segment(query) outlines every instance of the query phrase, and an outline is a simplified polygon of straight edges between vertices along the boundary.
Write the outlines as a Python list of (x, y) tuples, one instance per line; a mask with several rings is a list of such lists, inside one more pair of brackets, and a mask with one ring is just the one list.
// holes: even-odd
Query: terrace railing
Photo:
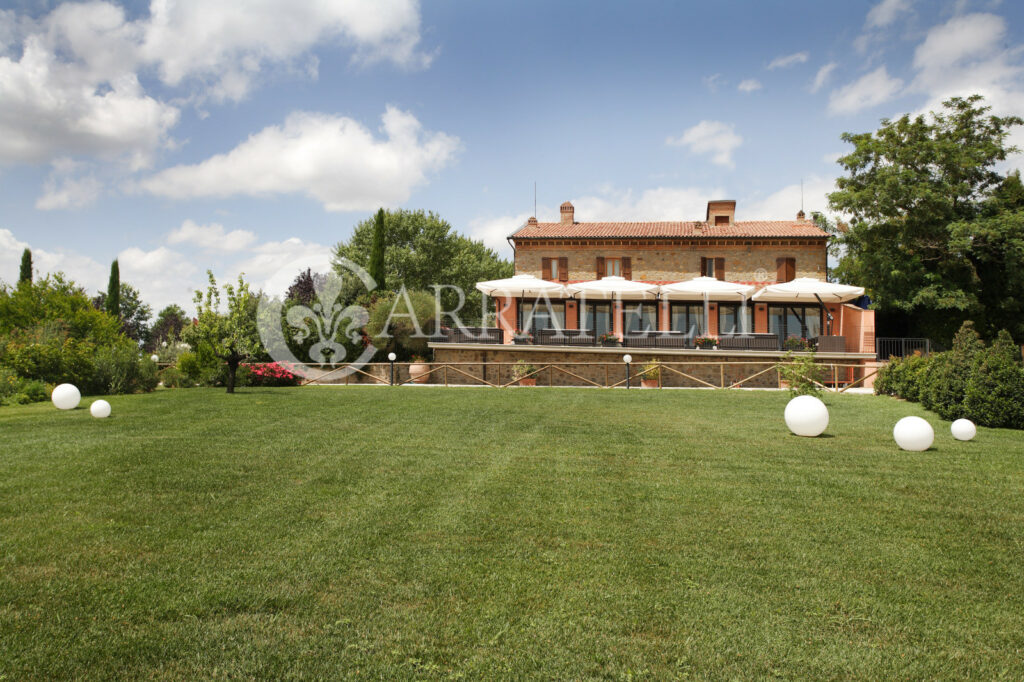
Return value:
[(906, 357), (918, 353), (925, 355), (942, 350), (928, 338), (918, 338), (876, 337), (875, 341), (876, 357), (880, 360), (886, 360), (891, 357)]

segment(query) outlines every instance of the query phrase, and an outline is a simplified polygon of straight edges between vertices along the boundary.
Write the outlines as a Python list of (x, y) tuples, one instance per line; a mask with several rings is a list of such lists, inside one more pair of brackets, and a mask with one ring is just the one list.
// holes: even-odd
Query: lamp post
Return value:
[(630, 365), (632, 358), (630, 354), (626, 354), (622, 357), (626, 367), (626, 388), (629, 389), (630, 387)]
[(394, 386), (395, 382), (395, 368), (394, 364), (397, 357), (395, 353), (393, 352), (388, 354), (388, 359), (390, 363), (391, 376), (390, 377), (390, 385)]

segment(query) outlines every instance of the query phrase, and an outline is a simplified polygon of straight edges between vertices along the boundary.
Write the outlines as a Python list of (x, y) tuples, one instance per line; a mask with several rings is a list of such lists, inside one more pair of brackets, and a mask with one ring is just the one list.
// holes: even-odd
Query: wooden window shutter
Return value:
[(715, 277), (719, 280), (725, 280), (725, 261), (724, 257), (717, 257), (714, 259), (715, 265)]
[(568, 256), (563, 256), (558, 258), (558, 280), (561, 282), (568, 282), (568, 274), (569, 270), (568, 265)]
[(795, 258), (789, 257), (781, 257), (777, 259), (777, 281), (781, 283), (792, 281), (795, 277)]
[(547, 279), (550, 277), (551, 269), (551, 258), (547, 257), (542, 257), (542, 270), (541, 279)]
[(596, 257), (596, 268), (597, 274), (596, 279), (603, 279), (605, 272), (605, 258), (600, 256)]
[(795, 258), (790, 257), (785, 260), (787, 261), (786, 268), (787, 282), (795, 279)]
[(631, 261), (631, 257), (621, 257), (621, 275), (624, 279), (631, 280), (632, 278)]
[(707, 260), (709, 260), (705, 257), (701, 257), (700, 262), (700, 276), (707, 276), (708, 273)]

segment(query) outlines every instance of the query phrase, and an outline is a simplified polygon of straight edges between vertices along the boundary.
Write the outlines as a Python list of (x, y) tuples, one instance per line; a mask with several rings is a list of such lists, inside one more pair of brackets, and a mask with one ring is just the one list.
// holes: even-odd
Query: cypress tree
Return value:
[(120, 288), (119, 267), (117, 259), (112, 262), (105, 303), (105, 308), (106, 312), (120, 319)]
[(372, 248), (369, 265), (369, 273), (376, 283), (379, 289), (384, 289), (386, 276), (385, 269), (385, 213), (383, 207), (376, 213)]
[(33, 276), (32, 273), (32, 255), (30, 249), (26, 248), (23, 253), (20, 268), (19, 282), (25, 282), (31, 284)]

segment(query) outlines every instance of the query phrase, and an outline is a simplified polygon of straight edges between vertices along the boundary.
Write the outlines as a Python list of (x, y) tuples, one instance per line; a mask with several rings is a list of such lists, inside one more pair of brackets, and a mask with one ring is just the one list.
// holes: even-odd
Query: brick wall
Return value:
[(776, 258), (793, 257), (796, 263), (796, 277), (826, 278), (826, 250), (824, 244), (798, 245), (735, 245), (720, 246), (702, 243), (688, 244), (684, 243), (672, 245), (618, 246), (594, 245), (545, 245), (521, 244), (516, 251), (515, 266), (516, 274), (532, 274), (540, 278), (542, 258), (567, 256), (569, 260), (569, 280), (590, 280), (596, 277), (596, 257), (631, 257), (633, 280), (656, 281), (680, 281), (700, 276), (701, 257), (723, 257), (725, 261), (725, 279), (733, 281), (772, 283), (776, 281)]

